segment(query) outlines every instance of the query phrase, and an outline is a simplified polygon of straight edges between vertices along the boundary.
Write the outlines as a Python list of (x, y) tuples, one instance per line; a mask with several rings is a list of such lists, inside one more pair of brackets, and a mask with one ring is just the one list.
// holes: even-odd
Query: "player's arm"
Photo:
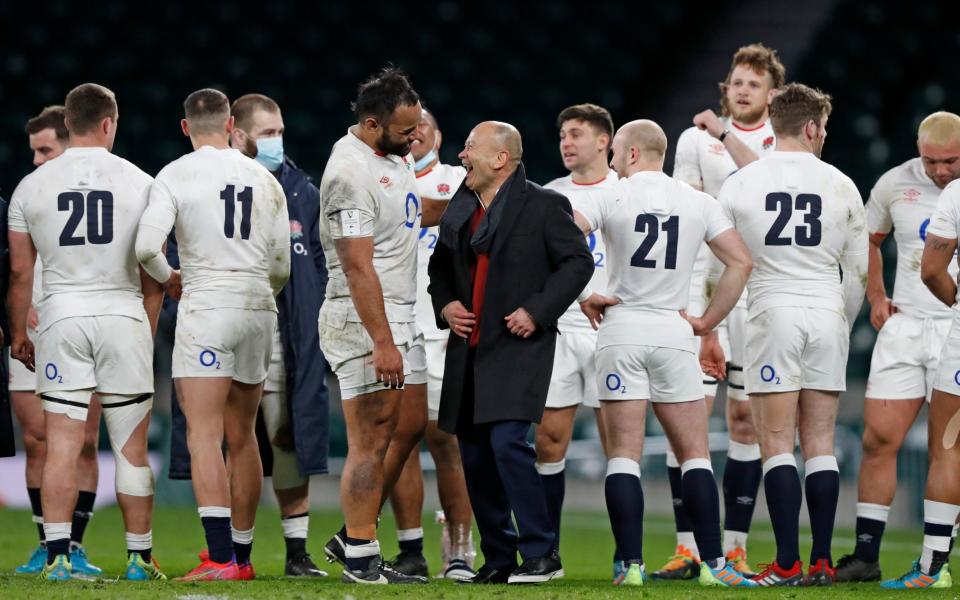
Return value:
[(272, 229), (268, 241), (268, 276), (274, 296), (278, 295), (289, 280), (291, 265), (290, 232), (289, 225), (289, 215), (282, 188), (279, 183), (275, 183), (273, 193), (277, 197), (277, 201), (282, 208), (275, 216)]
[(424, 197), (421, 198), (421, 227), (430, 227), (438, 225), (443, 214), (449, 204), (449, 200), (441, 200)]
[(159, 314), (163, 303), (163, 286), (146, 273), (142, 266), (139, 270), (144, 307), (150, 326), (152, 335), (156, 335)]
[(866, 295), (871, 308), (870, 320), (874, 328), (879, 331), (883, 325), (896, 311), (891, 299), (887, 295), (883, 275), (883, 267), (882, 246), (886, 236), (880, 233), (870, 233), (867, 254), (867, 278)]
[[(723, 137), (722, 143), (738, 168), (742, 168), (748, 164), (757, 160), (758, 156), (735, 135), (729, 131), (713, 110), (706, 110), (694, 116), (693, 123), (699, 128), (705, 130), (713, 137), (718, 140)], [(722, 134), (727, 131), (726, 135)]]
[(722, 266), (719, 276), (715, 279), (714, 292), (703, 314), (700, 318), (688, 316), (696, 335), (703, 335), (714, 330), (734, 307), (741, 296), (753, 267), (752, 258), (739, 233), (731, 227), (720, 233), (707, 242), (711, 251)]
[(868, 253), (870, 244), (867, 233), (865, 211), (860, 196), (852, 182), (850, 182), (850, 218), (847, 224), (845, 246), (839, 258), (839, 263), (843, 276), (842, 286), (843, 290), (844, 312), (848, 322), (848, 326), (852, 328), (863, 302), (868, 278)]
[(174, 225), (177, 213), (172, 195), (166, 185), (161, 180), (155, 180), (150, 188), (148, 205), (140, 219), (135, 247), (137, 258), (142, 268), (158, 283), (166, 285), (174, 275), (164, 252), (164, 244)]
[(699, 156), (697, 150), (697, 141), (698, 133), (696, 129), (691, 128), (684, 131), (679, 138), (677, 142), (672, 175), (675, 179), (682, 181), (699, 191), (703, 191), (703, 185), (702, 174), (699, 163)]
[(34, 347), (27, 334), (27, 316), (31, 305), (34, 268), (36, 257), (36, 250), (29, 232), (10, 229), (8, 233), (10, 264), (10, 282), (7, 294), (7, 306), (10, 318), (11, 342), (11, 355), (19, 360), (32, 371), (34, 370)]
[(308, 241), (312, 259), (321, 283), (320, 295), (323, 296), (328, 278), (325, 255), (319, 235), (321, 204), (319, 190), (311, 183), (307, 183), (307, 196), (304, 206), (308, 217), (305, 225), (304, 232)]
[(928, 230), (921, 262), (921, 277), (923, 282), (932, 293), (942, 302), (948, 306), (952, 306), (956, 303), (957, 283), (948, 271), (951, 261), (956, 260), (957, 238), (946, 238), (932, 234)]

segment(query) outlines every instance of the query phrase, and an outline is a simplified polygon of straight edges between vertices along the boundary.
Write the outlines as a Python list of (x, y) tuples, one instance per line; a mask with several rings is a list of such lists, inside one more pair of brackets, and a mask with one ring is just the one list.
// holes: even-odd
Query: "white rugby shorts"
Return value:
[(275, 392), (282, 393), (286, 391), (286, 374), (283, 356), (283, 349), (278, 330), (275, 330), (272, 341), (270, 362), (264, 384), (264, 392)]
[(172, 363), (172, 374), (173, 378), (194, 377), (228, 377), (244, 384), (259, 384), (265, 381), (272, 357), (273, 334), (277, 326), (277, 315), (274, 311), (231, 308), (191, 310), (181, 303), (178, 312)]
[(849, 332), (846, 318), (839, 312), (821, 308), (789, 307), (773, 307), (757, 314), (750, 315), (746, 324), (746, 390), (748, 394), (788, 392), (808, 389), (828, 391), (846, 391), (845, 378), (849, 344)]
[(447, 336), (442, 338), (426, 339), (425, 346), (427, 377), (428, 420), (438, 420), (443, 377), (445, 366), (445, 357), (448, 340)]
[(934, 389), (954, 395), (960, 396), (960, 325), (956, 316), (953, 320), (941, 352), (939, 364), (933, 387)]
[(599, 408), (597, 385), (597, 368), (596, 355), (597, 333), (591, 330), (566, 332), (557, 337), (554, 363), (546, 401), (546, 408), (558, 409), (583, 404), (588, 407)]
[(36, 368), (35, 381), (37, 394), (87, 390), (94, 390), (99, 393), (123, 395), (153, 393), (153, 340), (146, 314), (139, 320), (131, 317), (114, 315), (70, 317), (56, 321), (39, 334), (36, 350)]
[(615, 345), (599, 349), (597, 353), (597, 386), (600, 401), (643, 400), (665, 403), (687, 402), (703, 399), (702, 374), (697, 356), (693, 352), (670, 348), (651, 346)]
[(409, 361), (410, 365), (409, 368), (410, 374), (405, 376), (405, 384), (416, 385), (428, 384), (428, 366), (425, 345), (425, 339), (415, 322), (411, 324), (415, 329), (413, 334), (414, 338), (413, 343), (408, 352), (405, 358), (405, 362)]
[(894, 313), (884, 324), (878, 334), (873, 351), (866, 392), (868, 398), (890, 400), (925, 398), (929, 402), (939, 365), (941, 351), (949, 334), (952, 318), (926, 318), (909, 316), (902, 313)]

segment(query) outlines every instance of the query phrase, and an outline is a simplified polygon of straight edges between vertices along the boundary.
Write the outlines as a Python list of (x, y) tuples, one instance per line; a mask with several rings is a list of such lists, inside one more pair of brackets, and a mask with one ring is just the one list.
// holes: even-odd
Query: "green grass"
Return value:
[[(133, 583), (116, 580), (126, 563), (120, 514), (116, 508), (98, 511), (88, 529), (85, 541), (90, 559), (110, 576), (98, 582), (55, 583), (11, 574), (15, 566), (23, 562), (36, 543), (36, 531), (26, 511), (0, 511), (0, 598), (131, 598), (179, 598), (197, 600), (220, 598), (371, 598), (421, 596), (447, 599), (481, 597), (490, 598), (654, 598), (739, 598), (749, 595), (776, 598), (900, 597), (911, 592), (883, 593), (876, 584), (843, 585), (830, 589), (769, 589), (745, 591), (703, 590), (693, 582), (667, 583), (656, 582), (642, 588), (613, 588), (609, 581), (613, 544), (605, 514), (572, 512), (565, 515), (562, 550), (566, 578), (543, 585), (523, 587), (492, 586), (479, 589), (444, 581), (432, 581), (429, 586), (350, 586), (339, 583), (340, 567), (329, 565), (330, 577), (323, 580), (307, 581), (280, 578), (284, 559), (282, 536), (277, 513), (264, 508), (258, 516), (253, 558), (258, 575), (257, 581), (181, 584), (170, 582)], [(194, 508), (161, 508), (156, 511), (154, 527), (155, 555), (168, 576), (179, 576), (197, 564), (196, 552), (203, 547), (202, 531)], [(881, 562), (885, 576), (901, 575), (918, 553), (922, 532), (888, 532)], [(647, 518), (644, 555), (650, 571), (660, 566), (673, 548), (672, 522), (657, 518)], [(319, 560), (327, 537), (339, 527), (340, 515), (333, 511), (313, 511), (308, 547)], [(757, 525), (749, 543), (753, 563), (772, 559), (774, 551), (771, 530), (762, 523)], [(438, 567), (439, 528), (425, 518), (427, 555), (433, 569)], [(380, 529), (385, 554), (390, 557), (397, 551), (391, 515), (385, 515)], [(835, 559), (852, 548), (853, 534), (843, 529), (835, 535)], [(953, 590), (913, 592), (936, 598), (957, 598)]]

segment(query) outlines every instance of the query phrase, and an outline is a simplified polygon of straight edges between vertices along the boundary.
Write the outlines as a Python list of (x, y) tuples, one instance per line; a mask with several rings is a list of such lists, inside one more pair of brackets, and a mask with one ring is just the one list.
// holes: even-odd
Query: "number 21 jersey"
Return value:
[(134, 245), (139, 221), (146, 205), (151, 177), (132, 164), (100, 147), (68, 148), (60, 157), (43, 164), (20, 182), (12, 197), (8, 217), (9, 230), (30, 234), (42, 266), (42, 299), (37, 306), (42, 330), (64, 318), (82, 316), (117, 315), (141, 319), (144, 315), (138, 265)]
[(183, 294), (181, 305), (196, 310), (227, 308), (277, 311), (269, 278), (271, 250), (289, 247), (289, 218), (283, 189), (272, 174), (256, 162), (234, 149), (217, 149), (210, 146), (203, 146), (168, 165), (158, 173), (150, 194), (150, 203), (140, 225), (155, 227), (166, 234), (174, 224), (182, 273)]
[(866, 253), (868, 241), (864, 206), (859, 192), (849, 177), (809, 152), (776, 151), (771, 155), (748, 165), (726, 180), (717, 199), (749, 248), (755, 264), (748, 282), (748, 308), (753, 315), (770, 307), (789, 306), (833, 309), (843, 314), (844, 304), (839, 265), (842, 255)]

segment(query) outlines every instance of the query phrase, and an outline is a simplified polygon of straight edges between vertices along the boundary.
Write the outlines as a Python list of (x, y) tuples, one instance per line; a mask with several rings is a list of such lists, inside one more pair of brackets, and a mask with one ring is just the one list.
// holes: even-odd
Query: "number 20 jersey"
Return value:
[(64, 318), (82, 316), (117, 315), (142, 319), (144, 314), (138, 264), (134, 247), (139, 220), (146, 206), (151, 177), (129, 162), (101, 148), (69, 148), (59, 157), (42, 165), (21, 181), (11, 199), (8, 220), (9, 230), (30, 234), (42, 265), (42, 299), (37, 305), (42, 330)]
[(226, 308), (277, 311), (269, 278), (271, 249), (289, 247), (289, 221), (284, 192), (275, 177), (257, 162), (234, 149), (217, 149), (210, 146), (203, 146), (169, 164), (158, 173), (150, 194), (149, 206), (140, 225), (154, 227), (166, 233), (174, 224), (182, 273), (183, 295), (180, 307), (196, 310)]
[(844, 304), (839, 265), (841, 256), (866, 252), (868, 241), (864, 206), (859, 192), (849, 177), (811, 153), (778, 151), (748, 165), (727, 179), (718, 197), (720, 204), (744, 240), (753, 258), (754, 268), (748, 282), (748, 309), (753, 315), (772, 307), (792, 306), (829, 309), (844, 314)]

